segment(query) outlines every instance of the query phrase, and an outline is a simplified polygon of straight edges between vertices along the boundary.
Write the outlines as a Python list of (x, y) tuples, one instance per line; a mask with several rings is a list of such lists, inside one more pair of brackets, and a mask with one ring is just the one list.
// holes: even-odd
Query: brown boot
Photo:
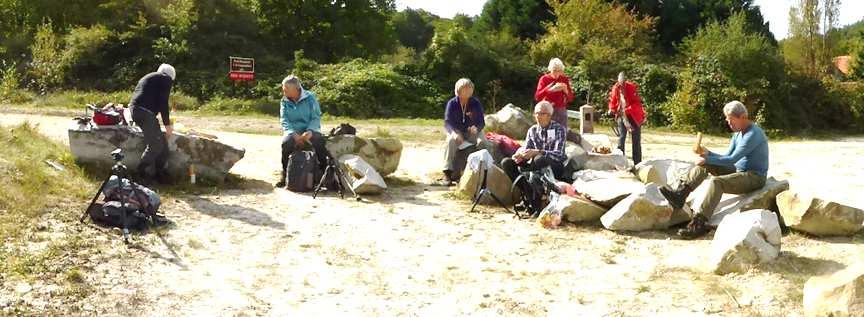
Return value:
[(707, 224), (708, 220), (702, 214), (698, 214), (688, 223), (687, 227), (678, 231), (678, 234), (681, 238), (689, 240), (701, 237), (708, 233), (710, 230)]

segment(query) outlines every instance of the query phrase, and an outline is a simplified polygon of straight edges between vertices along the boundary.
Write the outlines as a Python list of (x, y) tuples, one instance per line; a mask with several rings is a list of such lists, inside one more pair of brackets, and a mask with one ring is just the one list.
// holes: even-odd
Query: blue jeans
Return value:
[[(632, 158), (635, 165), (641, 162), (641, 127), (634, 122), (628, 115), (625, 119), (629, 120), (630, 124), (633, 129), (632, 133)], [(625, 148), (627, 132), (628, 132), (623, 120), (618, 120), (618, 126), (620, 133), (618, 147), (626, 156)]]

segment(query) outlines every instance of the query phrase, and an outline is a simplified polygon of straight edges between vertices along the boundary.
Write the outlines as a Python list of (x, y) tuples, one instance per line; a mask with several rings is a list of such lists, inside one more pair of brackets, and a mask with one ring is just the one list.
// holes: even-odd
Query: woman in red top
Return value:
[[(609, 113), (615, 116), (618, 125), (619, 133), (619, 149), (624, 152), (627, 132), (630, 132), (632, 136), (632, 158), (635, 164), (641, 163), (641, 126), (645, 120), (645, 112), (638, 93), (638, 87), (635, 83), (626, 80), (625, 72), (621, 72), (618, 76), (618, 81), (613, 86), (610, 91), (609, 98)], [(622, 111), (624, 116), (619, 115)]]
[(559, 58), (552, 58), (549, 63), (548, 68), (549, 73), (545, 74), (539, 78), (538, 84), (535, 93), (535, 99), (537, 102), (545, 100), (551, 102), (554, 108), (552, 120), (562, 125), (567, 132), (567, 105), (573, 101), (574, 97), (569, 78), (564, 73), (564, 64)]

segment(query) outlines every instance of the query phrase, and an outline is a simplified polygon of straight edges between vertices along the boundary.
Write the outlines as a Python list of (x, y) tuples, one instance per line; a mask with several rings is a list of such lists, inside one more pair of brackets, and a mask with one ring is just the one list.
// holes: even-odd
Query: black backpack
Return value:
[(289, 157), (286, 175), (286, 188), (294, 192), (308, 192), (313, 190), (320, 178), (321, 173), (317, 157), (314, 151), (296, 151)]
[(356, 128), (347, 123), (343, 123), (336, 127), (330, 130), (330, 136), (343, 135), (356, 135)]

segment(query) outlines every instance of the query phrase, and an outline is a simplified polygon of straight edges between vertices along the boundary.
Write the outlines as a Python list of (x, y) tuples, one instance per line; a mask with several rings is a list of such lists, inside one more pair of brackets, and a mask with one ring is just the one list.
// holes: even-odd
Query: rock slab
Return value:
[[(166, 169), (169, 175), (174, 179), (188, 179), (190, 165), (194, 165), (197, 178), (202, 178), (220, 182), (224, 180), (232, 166), (245, 156), (244, 149), (225, 144), (213, 139), (175, 132), (169, 143), (169, 153)], [(79, 162), (101, 166), (112, 166), (114, 162), (109, 153), (118, 148), (122, 148), (125, 158), (123, 162), (131, 172), (136, 170), (142, 153), (146, 147), (142, 134), (138, 128), (119, 125), (87, 129), (68, 129), (70, 146), (73, 157)]]
[(710, 252), (708, 263), (712, 271), (718, 274), (724, 274), (734, 272), (744, 272), (761, 263), (771, 262), (779, 256), (781, 242), (781, 232), (777, 214), (769, 210), (758, 209), (732, 214), (724, 218), (718, 227), (711, 243)]
[(610, 230), (617, 231), (640, 231), (656, 229), (664, 229), (668, 227), (673, 214), (673, 209), (659, 191), (657, 184), (648, 184), (638, 191), (633, 193), (619, 202), (600, 218), (604, 227)]
[(576, 192), (583, 194), (585, 197), (603, 207), (610, 208), (626, 197), (635, 192), (642, 190), (645, 186), (632, 174), (627, 172), (619, 171), (582, 170), (574, 173), (574, 179), (573, 186)]
[(804, 285), (804, 293), (803, 304), (805, 316), (864, 316), (864, 265), (859, 263), (827, 276), (819, 276), (810, 278)]
[(808, 194), (787, 190), (777, 195), (777, 205), (786, 225), (796, 230), (819, 236), (849, 236), (861, 230), (864, 223), (864, 210), (821, 199)]
[(351, 154), (347, 154), (339, 157), (339, 161), (342, 165), (346, 176), (350, 182), (350, 185), (357, 194), (381, 194), (388, 188), (383, 178), (377, 173), (373, 167), (366, 162), (359, 156)]
[(528, 129), (535, 123), (530, 113), (512, 104), (507, 104), (495, 114), (486, 115), (484, 119), (486, 124), (485, 130), (488, 131), (506, 135), (516, 140), (525, 140)]
[(327, 142), (326, 147), (330, 152), (333, 157), (338, 158), (346, 154), (354, 154), (359, 156), (370, 165), (382, 176), (386, 176), (391, 174), (396, 171), (400, 162), (403, 146), (399, 140), (394, 138), (372, 138), (368, 139), (351, 135), (339, 135), (331, 138)]

